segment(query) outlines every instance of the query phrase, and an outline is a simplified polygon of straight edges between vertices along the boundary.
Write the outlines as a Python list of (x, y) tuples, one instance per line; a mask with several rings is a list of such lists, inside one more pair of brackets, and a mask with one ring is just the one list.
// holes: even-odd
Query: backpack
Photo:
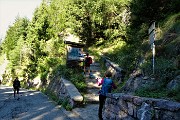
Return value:
[(20, 87), (20, 82), (18, 81), (14, 81), (13, 86), (14, 87), (16, 88)]
[(92, 58), (90, 57), (86, 57), (85, 62), (86, 65), (92, 64)]
[(108, 78), (104, 78), (104, 79), (101, 90), (99, 92), (101, 95), (106, 96), (107, 93), (111, 93), (113, 81), (112, 80)]

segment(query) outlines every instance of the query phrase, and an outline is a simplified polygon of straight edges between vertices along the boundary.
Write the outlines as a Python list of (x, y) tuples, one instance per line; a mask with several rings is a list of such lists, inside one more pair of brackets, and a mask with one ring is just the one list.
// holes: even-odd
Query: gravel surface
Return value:
[(61, 106), (56, 106), (55, 103), (48, 99), (48, 97), (38, 91), (29, 91), (24, 89), (20, 89), (20, 98), (21, 99), (17, 100), (18, 99), (13, 97), (13, 91), (12, 87), (2, 86), (1, 84), (0, 89), (0, 120), (72, 120), (64, 113), (63, 108), (59, 107)]

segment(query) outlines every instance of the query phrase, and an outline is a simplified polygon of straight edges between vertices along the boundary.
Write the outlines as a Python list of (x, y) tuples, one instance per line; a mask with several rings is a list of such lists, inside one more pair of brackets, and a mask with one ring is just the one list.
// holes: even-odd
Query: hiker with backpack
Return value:
[(102, 115), (102, 110), (104, 106), (106, 98), (107, 93), (111, 93), (112, 88), (116, 89), (117, 88), (115, 84), (114, 83), (111, 78), (112, 74), (110, 71), (108, 71), (105, 73), (105, 77), (103, 78), (98, 78), (97, 81), (98, 86), (102, 85), (101, 90), (99, 92), (99, 110), (98, 112), (99, 120), (103, 120)]
[(86, 55), (84, 63), (84, 73), (86, 76), (86, 69), (88, 71), (88, 75), (90, 75), (90, 66), (92, 63), (92, 59), (89, 55), (89, 53), (86, 53)]
[(15, 99), (15, 95), (17, 92), (18, 98), (19, 101), (19, 92), (20, 86), (20, 82), (18, 78), (17, 76), (13, 82), (14, 96)]

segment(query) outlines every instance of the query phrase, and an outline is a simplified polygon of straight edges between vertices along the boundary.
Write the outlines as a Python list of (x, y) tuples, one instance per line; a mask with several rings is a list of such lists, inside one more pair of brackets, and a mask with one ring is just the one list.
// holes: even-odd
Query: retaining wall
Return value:
[(180, 103), (166, 100), (162, 99), (158, 99), (141, 97), (124, 94), (119, 93), (117, 94), (108, 94), (108, 96), (106, 100), (105, 107), (103, 112), (103, 116), (104, 120), (180, 120)]
[(55, 80), (49, 84), (48, 88), (51, 92), (55, 93), (58, 98), (59, 99), (63, 101), (68, 101), (68, 103), (69, 103), (71, 107), (75, 107), (77, 105), (82, 103), (83, 101), (83, 97), (79, 92), (75, 86), (69, 81), (63, 78), (62, 78)]
[[(180, 104), (179, 102), (175, 102), (162, 99), (147, 98), (143, 97), (134, 96), (126, 94), (121, 93), (117, 93), (115, 94), (108, 94), (106, 101), (105, 106), (103, 110), (103, 116), (104, 120), (180, 120)], [(113, 74), (113, 77), (121, 82), (123, 78), (123, 71), (118, 65), (103, 57), (105, 65), (109, 71), (110, 70)]]

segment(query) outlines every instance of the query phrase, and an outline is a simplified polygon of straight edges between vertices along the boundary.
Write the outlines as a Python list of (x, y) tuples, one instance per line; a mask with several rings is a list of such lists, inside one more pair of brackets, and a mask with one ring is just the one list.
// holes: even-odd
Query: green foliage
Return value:
[(86, 92), (86, 90), (87, 86), (85, 82), (85, 78), (82, 74), (82, 70), (80, 69), (76, 69), (68, 68), (64, 65), (61, 65), (57, 66), (57, 67), (52, 70), (54, 71), (52, 71), (50, 76), (57, 76), (62, 77), (66, 79), (71, 81), (76, 87), (80, 92)]
[(84, 76), (80, 73), (79, 74), (75, 73), (77, 74), (72, 75), (71, 79), (70, 79), (73, 84), (77, 87), (80, 92), (86, 92), (87, 88), (87, 85), (86, 85)]
[[(136, 91), (136, 95), (147, 97), (164, 98), (168, 99), (172, 99), (176, 101), (180, 100), (179, 88), (177, 88), (173, 90), (167, 90), (166, 87), (169, 82), (177, 76), (179, 75), (179, 69), (178, 71), (179, 66), (178, 62), (179, 62), (178, 54), (179, 48), (179, 28), (180, 30), (179, 23), (179, 13), (177, 14), (172, 14), (166, 18), (163, 22), (160, 23), (161, 26), (159, 26), (158, 31), (157, 37), (158, 41), (156, 41), (157, 47), (155, 59), (155, 74), (153, 75), (157, 81), (157, 82), (154, 83), (154, 85), (147, 86), (143, 88)], [(152, 75), (152, 54), (147, 54), (148, 51), (146, 49), (146, 58), (145, 62), (141, 65), (141, 67), (148, 76)]]
[(82, 74), (82, 70), (80, 73), (80, 71), (76, 69), (77, 70), (71, 69), (66, 69), (66, 71), (64, 73), (64, 77), (71, 81), (78, 89), (80, 92), (86, 92), (86, 88), (88, 86), (86, 85), (84, 76)]
[(167, 38), (165, 38), (169, 32), (169, 34), (171, 34), (180, 33), (180, 23), (179, 16), (180, 18), (180, 13), (176, 13), (178, 14), (172, 14), (168, 16), (167, 17), (166, 19), (161, 22), (157, 23), (159, 24), (157, 29), (156, 32), (157, 30), (156, 39), (159, 40), (155, 42), (158, 44), (162, 43), (164, 37), (165, 40)]
[(4, 55), (0, 54), (0, 65), (3, 64), (4, 60)]
[[(63, 39), (64, 36), (60, 36), (60, 33), (69, 34), (69, 33), (77, 35), (86, 44), (86, 48), (91, 47), (92, 54), (97, 55), (96, 59), (100, 59), (101, 52), (124, 69), (127, 73), (126, 77), (135, 69), (142, 68), (148, 76), (152, 74), (152, 65), (151, 61), (152, 57), (150, 46), (148, 42), (148, 31), (149, 25), (152, 20), (155, 20), (158, 26), (157, 41), (154, 43), (161, 49), (157, 49), (157, 55), (155, 61), (155, 77), (162, 81), (164, 86), (177, 74), (176, 71), (180, 67), (172, 62), (176, 60), (179, 64), (179, 33), (180, 29), (179, 18), (179, 0), (154, 1), (152, 0), (52, 0), (49, 2), (44, 0), (42, 3), (35, 11), (32, 20), (30, 21), (26, 18), (17, 17), (14, 24), (8, 28), (7, 34), (0, 48), (6, 55), (9, 61), (9, 72), (6, 76), (14, 76), (18, 74), (29, 74), (30, 79), (32, 79), (39, 75), (41, 76), (41, 80), (45, 82), (49, 73), (55, 74), (65, 77), (70, 80), (83, 92), (86, 90), (85, 79), (81, 74), (82, 71), (70, 69), (66, 68), (65, 64), (66, 60), (66, 50)], [(176, 33), (175, 37), (170, 40), (165, 41), (166, 33)]]
[(154, 90), (153, 91), (147, 88), (143, 88), (138, 90), (137, 90), (135, 95), (144, 97), (157, 98), (166, 98), (167, 99), (166, 95), (167, 97), (167, 93), (166, 90), (157, 88), (158, 89)]
[[(71, 28), (75, 33), (75, 34), (79, 35), (81, 39), (85, 42), (87, 46), (90, 46), (97, 42), (101, 38), (110, 41), (119, 38), (121, 38), (125, 32), (125, 24), (128, 24), (128, 18), (129, 16), (128, 9), (126, 6), (128, 3), (128, 1), (114, 1), (100, 0), (98, 1), (94, 0), (90, 1), (74, 0), (74, 2), (70, 4), (69, 5), (67, 13), (69, 13), (68, 17), (70, 17), (69, 21), (68, 19), (68, 24), (70, 24)], [(124, 12), (123, 14), (121, 13)]]
[(171, 60), (166, 59), (166, 60), (162, 58), (157, 58), (156, 61), (156, 69), (155, 70), (157, 77), (160, 76), (161, 76), (161, 80), (162, 79), (172, 80), (175, 74), (174, 75), (175, 69), (174, 62), (175, 61)]
[(6, 55), (7, 59), (8, 59), (10, 64), (9, 65), (9, 72), (10, 70), (13, 78), (15, 74), (16, 75), (17, 75), (20, 68), (18, 66), (22, 64), (22, 47), (25, 41), (27, 33), (27, 27), (29, 23), (29, 20), (27, 18), (23, 18), (17, 17), (14, 24), (11, 26), (10, 26), (8, 30), (4, 42), (3, 40), (2, 47), (3, 51)]
[(49, 96), (52, 100), (58, 103), (59, 103), (59, 100), (55, 93), (53, 93), (53, 92), (48, 90), (48, 89), (44, 90), (42, 92)]
[(172, 0), (162, 1), (146, 0), (132, 0), (131, 2), (130, 9), (131, 7), (132, 16), (131, 18), (133, 22), (132, 22), (134, 27), (138, 27), (139, 26), (143, 23), (145, 23), (149, 24), (152, 20), (159, 21), (163, 20), (165, 18), (170, 14), (174, 13), (178, 13), (179, 11), (178, 3), (179, 5), (180, 3), (180, 1), (179, 0), (175, 0), (171, 1)]
[(68, 100), (64, 100), (62, 103), (62, 105), (66, 110), (71, 111), (72, 109), (72, 108), (68, 102)]
[(4, 41), (3, 42), (2, 46), (3, 50), (7, 55), (8, 58), (12, 56), (10, 55), (9, 55), (12, 50), (15, 49), (16, 45), (17, 47), (21, 47), (17, 44), (18, 42), (18, 41), (23, 39), (24, 40), (26, 36), (27, 33), (26, 32), (28, 24), (29, 21), (25, 18), (23, 18), (17, 17), (14, 24), (11, 26), (9, 28), (7, 32), (7, 34)]
[(163, 86), (166, 86), (166, 83), (164, 81), (160, 80), (157, 81), (152, 84), (150, 84), (146, 86), (135, 91), (135, 95), (141, 96), (144, 97), (157, 98), (161, 98), (174, 100), (179, 102), (180, 100), (180, 92), (179, 94), (180, 87), (174, 88), (176, 89), (170, 90), (167, 89)]
[(173, 99), (179, 102), (180, 102), (180, 95), (179, 90), (180, 92), (180, 87), (178, 87), (174, 89), (167, 92), (167, 95), (168, 97)]
[[(164, 4), (157, 3), (157, 1), (147, 0), (149, 1), (141, 0), (136, 1), (132, 0), (130, 5), (131, 17), (130, 19), (131, 23), (126, 29), (126, 32), (123, 34), (125, 38), (121, 37), (121, 39), (114, 39), (114, 43), (110, 41), (106, 41), (102, 38), (98, 43), (91, 51), (97, 52), (101, 51), (105, 55), (112, 61), (118, 64), (122, 69), (126, 70), (127, 76), (135, 69), (139, 68), (139, 67), (143, 70), (146, 75), (151, 76), (152, 74), (152, 51), (149, 44), (148, 35), (148, 31), (149, 25), (152, 20), (157, 20), (156, 24), (160, 30), (157, 34), (161, 34), (161, 38), (158, 35), (158, 38), (167, 40), (166, 41), (164, 46), (160, 40), (155, 42), (158, 46), (160, 43), (161, 50), (157, 47), (155, 61), (155, 73), (154, 77), (161, 82), (158, 83), (164, 83), (158, 87), (153, 90), (149, 87), (142, 89), (137, 92), (139, 96), (154, 97), (159, 98), (168, 97), (168, 94), (165, 88), (168, 82), (180, 73), (178, 71), (177, 73), (179, 60), (178, 61), (179, 41), (179, 14), (177, 10), (179, 8), (170, 1), (164, 1)], [(174, 36), (168, 40), (167, 38), (168, 32)], [(118, 47), (113, 43), (122, 44), (122, 40), (126, 43), (122, 45)], [(109, 30), (106, 35), (114, 35)], [(167, 12), (166, 10), (170, 10), (172, 13)], [(163, 9), (161, 11), (160, 9), (163, 5)], [(176, 99), (179, 97), (176, 93)], [(156, 10), (158, 12), (152, 12)], [(168, 18), (165, 21), (164, 18)], [(175, 65), (175, 60), (177, 62)], [(174, 1), (177, 2), (179, 1)]]

